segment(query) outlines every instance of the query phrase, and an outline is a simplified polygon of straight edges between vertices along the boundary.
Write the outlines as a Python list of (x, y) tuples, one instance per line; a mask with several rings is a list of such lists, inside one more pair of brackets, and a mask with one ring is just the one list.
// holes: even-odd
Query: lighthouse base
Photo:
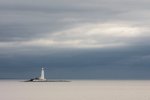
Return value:
[(43, 80), (31, 79), (24, 82), (70, 82), (72, 81), (64, 80), (45, 80), (47, 79)]

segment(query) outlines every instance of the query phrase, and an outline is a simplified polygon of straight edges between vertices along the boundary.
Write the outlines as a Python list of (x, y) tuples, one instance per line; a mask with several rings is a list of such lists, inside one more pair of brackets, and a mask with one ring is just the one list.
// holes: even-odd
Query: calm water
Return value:
[(20, 80), (0, 80), (0, 100), (150, 100), (150, 81), (143, 81), (145, 80), (139, 81), (135, 81), (129, 80), (131, 81), (125, 80), (99, 80), (72, 80), (72, 82), (51, 82), (37, 83), (23, 82)]

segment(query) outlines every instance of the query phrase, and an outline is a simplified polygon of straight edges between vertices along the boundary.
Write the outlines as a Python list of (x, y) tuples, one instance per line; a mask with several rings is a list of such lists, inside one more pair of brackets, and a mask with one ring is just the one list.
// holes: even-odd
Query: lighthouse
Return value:
[(42, 66), (41, 72), (41, 76), (38, 78), (41, 80), (46, 80), (45, 77), (44, 72), (44, 68)]
[(63, 80), (50, 80), (46, 79), (44, 73), (45, 75), (44, 70), (44, 68), (42, 66), (41, 71), (41, 73), (39, 77), (33, 78), (29, 80), (25, 81), (26, 82), (69, 82), (71, 81)]

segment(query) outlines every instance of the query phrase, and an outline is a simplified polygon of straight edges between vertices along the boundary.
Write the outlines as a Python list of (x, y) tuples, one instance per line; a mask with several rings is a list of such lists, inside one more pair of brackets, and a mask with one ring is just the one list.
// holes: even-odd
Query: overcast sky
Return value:
[(0, 0), (0, 78), (27, 78), (31, 77), (38, 76), (41, 66), (44, 66), (46, 69), (46, 74), (48, 78), (52, 78), (89, 79), (150, 79), (150, 17), (150, 0)]

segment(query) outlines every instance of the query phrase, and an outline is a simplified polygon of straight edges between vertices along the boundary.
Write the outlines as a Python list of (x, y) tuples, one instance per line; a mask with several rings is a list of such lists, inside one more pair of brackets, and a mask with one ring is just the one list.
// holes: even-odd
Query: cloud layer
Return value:
[[(116, 78), (119, 76), (121, 76), (117, 78), (139, 78), (138, 77), (142, 79), (147, 78), (149, 69), (149, 52), (150, 24), (149, 17), (150, 19), (149, 9), (150, 1), (146, 0), (81, 0), (59, 0), (55, 1), (47, 0), (5, 0), (0, 0), (0, 58), (1, 59), (0, 64), (2, 75), (0, 76), (7, 77), (11, 76), (15, 77), (14, 73), (22, 70), (22, 67), (26, 72), (30, 71), (28, 69), (30, 68), (35, 70), (34, 66), (41, 66), (42, 64), (47, 65), (49, 69), (53, 70), (49, 76), (54, 76), (50, 78), (60, 78), (57, 74), (62, 73), (62, 78), (80, 78), (78, 77), (87, 78)], [(117, 73), (114, 76), (109, 73)], [(13, 67), (15, 71), (9, 69)], [(105, 77), (98, 77), (100, 76), (107, 76)], [(55, 72), (59, 72), (56, 74)], [(69, 73), (69, 77), (67, 77)]]

